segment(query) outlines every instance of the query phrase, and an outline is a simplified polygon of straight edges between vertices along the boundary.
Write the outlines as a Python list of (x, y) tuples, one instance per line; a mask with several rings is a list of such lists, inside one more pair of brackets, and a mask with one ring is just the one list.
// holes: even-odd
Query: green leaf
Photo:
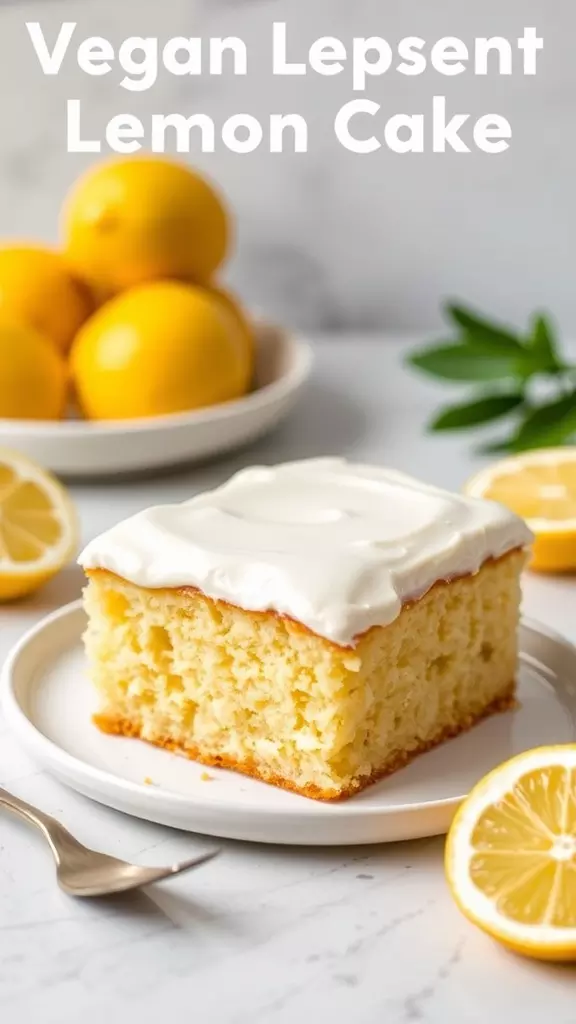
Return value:
[(559, 372), (562, 368), (557, 352), (557, 342), (554, 330), (550, 321), (544, 315), (536, 315), (533, 321), (532, 330), (529, 340), (529, 344), (536, 357), (542, 372)]
[(467, 341), (490, 350), (506, 350), (518, 353), (524, 349), (519, 337), (509, 330), (499, 325), (491, 323), (474, 312), (457, 304), (448, 304), (445, 310), (446, 314), (464, 331), (467, 337), (461, 339), (463, 343)]
[[(462, 404), (446, 407), (437, 414), (428, 429), (440, 431), (479, 426), (513, 413), (516, 426), (509, 436), (494, 440), (483, 450), (493, 452), (520, 451), (530, 448), (561, 444), (576, 439), (576, 366), (571, 366), (563, 359), (552, 320), (546, 315), (536, 313), (527, 332), (518, 332), (493, 322), (459, 303), (451, 303), (446, 308), (446, 314), (453, 324), (455, 336), (449, 341), (440, 341), (409, 356), (408, 361), (412, 366), (440, 380), (466, 383), (497, 383), (496, 394), (480, 395)], [(561, 396), (538, 406), (531, 402), (532, 380), (539, 377), (556, 378)]]
[(576, 389), (571, 394), (542, 405), (532, 410), (525, 418), (512, 442), (514, 451), (523, 451), (531, 448), (561, 445), (570, 439), (576, 432)]
[(415, 367), (433, 376), (447, 380), (472, 382), (477, 381), (502, 380), (525, 376), (518, 354), (500, 350), (490, 351), (470, 345), (441, 345), (419, 351), (409, 356), (409, 362)]
[(431, 423), (428, 428), (433, 431), (440, 431), (467, 428), (487, 423), (496, 419), (503, 417), (522, 404), (524, 397), (521, 392), (488, 396), (472, 402), (445, 408)]

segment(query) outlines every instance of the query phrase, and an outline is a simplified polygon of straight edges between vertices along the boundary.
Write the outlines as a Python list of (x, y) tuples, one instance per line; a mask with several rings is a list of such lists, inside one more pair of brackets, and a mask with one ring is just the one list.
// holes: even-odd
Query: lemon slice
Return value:
[(78, 531), (76, 511), (66, 491), (53, 476), (19, 453), (0, 448), (0, 602), (30, 594), (58, 572), (71, 557), (77, 545)]
[(576, 745), (538, 748), (519, 755), (490, 773), (474, 788), (457, 813), (449, 833), (446, 850), (446, 875), (454, 898), (466, 916), (493, 937), (518, 952), (540, 959), (576, 960)]
[(466, 486), (466, 493), (471, 496), (492, 499), (506, 506), (524, 518), (536, 536), (529, 568), (542, 571), (572, 571), (576, 569), (576, 447), (538, 450), (508, 458), (489, 467), (474, 477)]

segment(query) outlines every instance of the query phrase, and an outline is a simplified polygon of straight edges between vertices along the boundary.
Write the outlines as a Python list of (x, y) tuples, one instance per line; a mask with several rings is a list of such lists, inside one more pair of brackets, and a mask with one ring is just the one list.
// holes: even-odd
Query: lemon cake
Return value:
[(90, 543), (79, 559), (90, 579), (84, 593), (88, 622), (85, 640), (91, 676), (101, 702), (95, 721), (106, 732), (139, 738), (183, 753), (204, 764), (227, 767), (315, 799), (329, 800), (347, 797), (491, 713), (509, 707), (514, 699), (521, 572), (531, 534), (522, 520), (496, 503), (448, 493), (394, 471), (329, 458), (246, 469), (217, 489), (180, 504), (154, 507), (131, 517)]

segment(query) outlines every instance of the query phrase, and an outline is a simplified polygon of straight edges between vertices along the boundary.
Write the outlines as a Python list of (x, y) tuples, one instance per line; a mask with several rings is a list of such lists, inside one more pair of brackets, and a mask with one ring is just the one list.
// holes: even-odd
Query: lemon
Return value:
[(241, 346), (241, 356), (245, 363), (248, 379), (252, 378), (254, 370), (255, 356), (255, 343), (254, 330), (248, 315), (239, 299), (228, 290), (215, 284), (207, 286), (211, 295), (215, 297), (233, 317), (239, 326), (240, 330), (237, 336)]
[(77, 336), (71, 352), (72, 373), (80, 403), (86, 415), (94, 419), (125, 419), (155, 416), (199, 408), (239, 397), (246, 390), (248, 383), (245, 364), (242, 359), (238, 325), (229, 313), (204, 289), (175, 282), (158, 282), (133, 289), (110, 301), (86, 323)]
[(66, 491), (53, 476), (21, 454), (0, 448), (0, 601), (7, 601), (32, 593), (59, 571), (73, 555), (77, 545), (78, 529), (76, 511)]
[(466, 916), (490, 935), (516, 951), (540, 959), (576, 960), (576, 745), (541, 748), (526, 752), (501, 765), (474, 788), (457, 813), (448, 836), (445, 863), (448, 883), (456, 901)]
[(66, 202), (63, 214), (63, 231), (67, 256), (73, 269), (91, 285), (98, 296), (107, 297), (144, 282), (169, 278), (193, 282), (206, 282), (222, 262), (227, 252), (229, 233), (228, 218), (221, 200), (212, 187), (205, 179), (184, 165), (160, 158), (115, 159), (97, 166), (79, 180)]
[(505, 459), (479, 473), (466, 486), (466, 492), (471, 496), (491, 499), (499, 502), (525, 518), (535, 536), (530, 568), (539, 571), (574, 571), (576, 567), (576, 447), (536, 450)]
[(51, 340), (60, 352), (67, 353), (75, 334), (91, 311), (91, 302), (86, 287), (74, 279), (60, 254), (40, 246), (9, 246), (0, 249), (0, 315), (6, 315), (35, 329)]
[(16, 419), (53, 420), (63, 417), (66, 402), (67, 370), (63, 359), (47, 339), (31, 328), (0, 317), (0, 418)]

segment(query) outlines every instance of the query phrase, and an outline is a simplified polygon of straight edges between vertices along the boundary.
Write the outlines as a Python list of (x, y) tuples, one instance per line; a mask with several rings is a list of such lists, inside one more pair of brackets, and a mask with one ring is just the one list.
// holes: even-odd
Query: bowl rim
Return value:
[(106, 436), (116, 433), (142, 433), (186, 426), (198, 426), (228, 419), (250, 411), (255, 411), (271, 403), (276, 403), (303, 385), (311, 373), (314, 357), (312, 346), (300, 336), (274, 323), (260, 322), (255, 326), (258, 333), (273, 331), (292, 352), (293, 364), (278, 378), (240, 397), (203, 408), (149, 417), (144, 417), (122, 420), (40, 420), (0, 418), (0, 432), (5, 438), (11, 435), (16, 439), (23, 436), (32, 437), (71, 439)]

